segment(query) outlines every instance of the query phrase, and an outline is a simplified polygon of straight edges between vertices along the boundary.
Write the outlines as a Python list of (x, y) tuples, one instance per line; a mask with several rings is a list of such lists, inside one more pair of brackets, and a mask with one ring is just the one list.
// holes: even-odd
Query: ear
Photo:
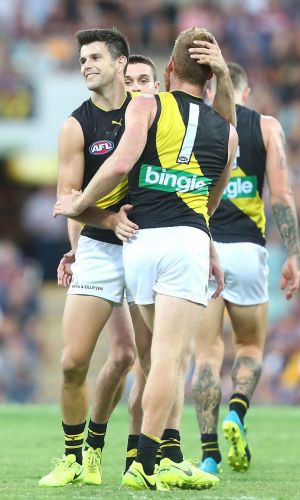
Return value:
[(244, 90), (242, 97), (242, 99), (244, 103), (248, 100), (251, 90), (252, 89), (248, 87), (246, 90)]
[(171, 55), (166, 67), (166, 68), (169, 73), (174, 71), (175, 64), (174, 57)]
[(211, 80), (214, 75), (212, 71), (211, 71), (208, 73), (207, 80)]
[(154, 86), (155, 88), (155, 92), (158, 93), (160, 88), (160, 82), (158, 81), (156, 81)]
[(120, 72), (124, 72), (124, 69), (127, 63), (127, 58), (123, 55), (119, 57), (117, 65), (117, 71)]

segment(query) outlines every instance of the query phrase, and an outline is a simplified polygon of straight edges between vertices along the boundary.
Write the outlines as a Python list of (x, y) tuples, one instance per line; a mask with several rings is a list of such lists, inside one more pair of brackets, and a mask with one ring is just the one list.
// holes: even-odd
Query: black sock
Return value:
[(107, 422), (103, 424), (99, 424), (94, 422), (90, 419), (88, 429), (88, 436), (87, 434), (86, 444), (91, 447), (95, 449), (99, 448), (102, 450), (104, 446), (107, 427)]
[(178, 430), (174, 429), (165, 429), (162, 438), (161, 450), (162, 454), (162, 458), (168, 458), (174, 462), (179, 463), (183, 461), (183, 456), (180, 445), (180, 435)]
[(160, 462), (162, 458), (162, 453), (161, 448), (160, 446), (157, 450), (156, 457), (156, 464), (159, 465), (160, 465)]
[(139, 439), (139, 435), (135, 435), (131, 434), (128, 436), (127, 453), (126, 458), (125, 473), (135, 459), (137, 455), (137, 451)]
[(220, 463), (222, 458), (221, 455), (219, 448), (218, 441), (218, 436), (217, 434), (213, 434), (203, 433), (202, 435), (201, 433), (202, 452), (203, 452), (202, 456), (202, 460), (203, 462), (206, 458), (210, 457), (215, 459), (217, 463)]
[(249, 400), (245, 395), (238, 393), (234, 393), (231, 397), (229, 403), (230, 412), (231, 411), (236, 411), (243, 425), (245, 415), (249, 407)]
[(157, 449), (160, 447), (161, 441), (160, 439), (150, 435), (144, 434), (139, 435), (139, 441), (137, 454), (136, 461), (142, 464), (144, 471), (147, 475), (151, 475), (154, 473), (154, 469), (156, 461), (156, 457)]
[(69, 425), (62, 422), (62, 425), (65, 437), (65, 455), (75, 454), (77, 463), (82, 464), (82, 452), (84, 436), (85, 422), (80, 424), (74, 425)]

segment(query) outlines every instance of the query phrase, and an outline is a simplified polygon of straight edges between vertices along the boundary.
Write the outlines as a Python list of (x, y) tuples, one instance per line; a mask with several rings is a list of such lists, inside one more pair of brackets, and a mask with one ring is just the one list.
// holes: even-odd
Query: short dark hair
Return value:
[(193, 84), (198, 84), (204, 86), (211, 72), (210, 65), (198, 64), (196, 60), (190, 58), (188, 49), (195, 46), (192, 41), (196, 40), (207, 41), (213, 44), (213, 35), (204, 28), (198, 28), (194, 27), (186, 30), (180, 33), (175, 42), (175, 43), (172, 55), (175, 62), (175, 71), (180, 80), (187, 81)]
[(242, 89), (248, 88), (248, 78), (246, 73), (244, 69), (239, 64), (231, 62), (230, 61), (227, 65), (229, 70), (231, 80), (235, 91), (244, 90)]
[(79, 31), (75, 34), (79, 50), (80, 51), (83, 45), (88, 45), (92, 43), (97, 41), (105, 43), (111, 56), (114, 60), (121, 56), (125, 56), (128, 62), (129, 56), (129, 45), (128, 41), (125, 36), (121, 33), (115, 28), (111, 29), (91, 29)]
[(140, 63), (148, 65), (152, 69), (154, 81), (157, 81), (157, 72), (155, 64), (152, 60), (151, 58), (138, 54), (134, 54), (129, 56), (128, 64), (136, 64)]

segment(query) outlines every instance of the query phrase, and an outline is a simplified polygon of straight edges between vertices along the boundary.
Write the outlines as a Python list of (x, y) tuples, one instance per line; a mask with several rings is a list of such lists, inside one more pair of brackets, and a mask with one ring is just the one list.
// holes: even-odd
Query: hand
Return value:
[(134, 206), (128, 204), (122, 206), (119, 211), (119, 212), (115, 214), (114, 219), (114, 225), (113, 229), (117, 237), (122, 241), (126, 241), (136, 234), (139, 228), (136, 224), (129, 220), (128, 215)]
[(294, 296), (299, 289), (300, 274), (298, 264), (298, 256), (289, 256), (286, 260), (283, 266), (282, 271), (280, 285), (280, 289), (284, 290), (288, 287), (286, 291), (286, 299), (289, 300)]
[(197, 46), (189, 49), (190, 58), (194, 59), (200, 64), (209, 65), (213, 73), (218, 77), (229, 71), (220, 49), (217, 42), (214, 37), (214, 42), (212, 43), (206, 41), (194, 40), (194, 44)]
[(71, 193), (60, 196), (56, 202), (54, 206), (53, 213), (54, 218), (58, 215), (64, 215), (68, 217), (73, 217), (79, 215), (84, 210), (80, 206), (82, 195), (82, 191), (77, 191), (72, 189)]
[(212, 241), (211, 239), (210, 248), (210, 272), (209, 279), (210, 279), (214, 278), (217, 284), (217, 287), (215, 291), (211, 297), (211, 299), (217, 299), (220, 295), (223, 290), (225, 285), (224, 280), (224, 275), (219, 258), (219, 257)]
[(57, 283), (59, 287), (64, 287), (64, 288), (68, 287), (72, 278), (71, 264), (75, 262), (75, 250), (70, 250), (70, 251), (63, 255), (62, 259), (61, 259), (57, 269)]

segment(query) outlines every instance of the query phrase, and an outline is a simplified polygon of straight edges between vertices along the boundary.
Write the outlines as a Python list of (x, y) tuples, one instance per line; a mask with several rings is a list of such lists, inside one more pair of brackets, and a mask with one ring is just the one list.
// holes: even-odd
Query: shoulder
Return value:
[(260, 115), (260, 121), (262, 130), (267, 131), (265, 132), (272, 131), (278, 131), (282, 130), (282, 128), (280, 122), (275, 118), (271, 116), (264, 115)]
[(150, 94), (146, 94), (134, 93), (132, 95), (132, 99), (129, 104), (129, 108), (140, 109), (150, 107), (155, 105), (156, 101), (155, 96)]
[(271, 116), (263, 115), (261, 115), (260, 119), (261, 129), (265, 145), (266, 147), (270, 140), (280, 138), (284, 138), (284, 133), (281, 125), (279, 121), (275, 118)]
[(77, 140), (80, 144), (83, 140), (83, 132), (80, 124), (76, 118), (72, 116), (69, 116), (64, 122), (61, 128), (60, 135), (60, 140), (68, 141), (72, 142)]

